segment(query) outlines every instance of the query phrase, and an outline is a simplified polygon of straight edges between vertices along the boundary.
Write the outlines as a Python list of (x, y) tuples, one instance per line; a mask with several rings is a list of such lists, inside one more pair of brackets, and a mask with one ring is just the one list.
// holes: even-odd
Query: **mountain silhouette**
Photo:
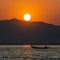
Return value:
[(49, 24), (42, 22), (27, 22), (22, 20), (14, 19), (10, 19), (12, 20), (8, 20), (0, 21), (0, 44), (5, 45), (12, 45), (10, 44), (15, 45), (21, 45), (26, 44), (35, 45), (39, 44), (39, 45), (43, 44), (44, 45), (49, 45), (52, 44), (52, 45), (56, 44), (54, 45), (58, 44), (59, 46), (60, 42), (60, 26), (52, 25), (54, 24)]

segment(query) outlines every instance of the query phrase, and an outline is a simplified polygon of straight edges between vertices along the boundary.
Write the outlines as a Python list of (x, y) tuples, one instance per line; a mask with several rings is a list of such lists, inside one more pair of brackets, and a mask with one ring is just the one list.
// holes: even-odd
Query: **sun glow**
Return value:
[(30, 21), (31, 19), (31, 15), (29, 14), (25, 14), (24, 17), (25, 22), (26, 21)]

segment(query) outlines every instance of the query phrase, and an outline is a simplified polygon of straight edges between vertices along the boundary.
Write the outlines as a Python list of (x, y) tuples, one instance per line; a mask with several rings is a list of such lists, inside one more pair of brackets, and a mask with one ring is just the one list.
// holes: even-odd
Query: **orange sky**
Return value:
[(32, 18), (31, 21), (42, 21), (54, 24), (56, 24), (60, 25), (60, 0), (0, 0), (0, 19), (9, 19), (14, 17), (14, 16), (19, 19), (23, 20), (23, 16), (26, 12), (27, 13), (31, 14)]

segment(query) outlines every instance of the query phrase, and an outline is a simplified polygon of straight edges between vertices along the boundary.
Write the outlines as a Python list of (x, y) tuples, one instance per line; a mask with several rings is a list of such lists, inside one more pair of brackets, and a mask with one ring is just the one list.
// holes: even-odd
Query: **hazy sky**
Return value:
[(19, 19), (23, 20), (23, 17), (25, 13), (27, 13), (31, 14), (32, 18), (31, 21), (42, 21), (46, 22), (60, 25), (60, 0), (0, 0), (0, 19), (9, 19), (15, 17)]

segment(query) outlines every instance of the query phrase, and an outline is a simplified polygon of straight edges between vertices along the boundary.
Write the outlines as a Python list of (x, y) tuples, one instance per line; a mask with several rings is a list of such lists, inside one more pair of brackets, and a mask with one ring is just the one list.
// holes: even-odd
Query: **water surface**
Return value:
[[(33, 48), (29, 45), (0, 45), (0, 60), (60, 60), (60, 45), (50, 45), (48, 46), (52, 48), (46, 49), (35, 49)], [(45, 45), (37, 45), (35, 46), (41, 47), (42, 46), (43, 47)]]

